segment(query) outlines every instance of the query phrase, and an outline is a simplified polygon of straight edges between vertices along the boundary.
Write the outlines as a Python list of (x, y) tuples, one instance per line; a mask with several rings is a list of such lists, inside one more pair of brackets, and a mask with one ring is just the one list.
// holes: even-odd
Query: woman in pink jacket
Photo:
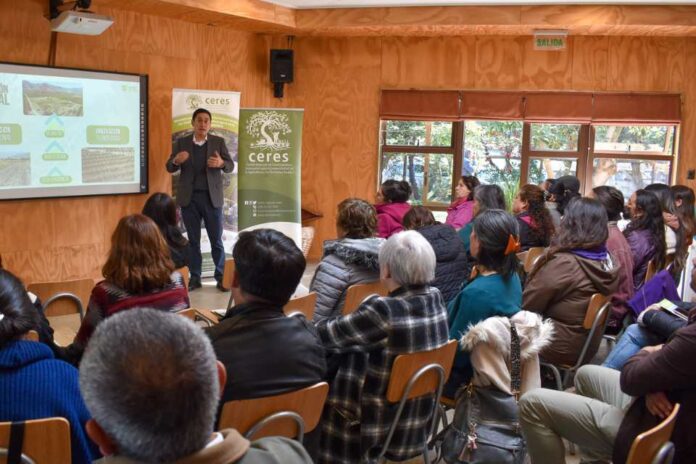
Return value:
[(473, 218), (473, 196), (474, 190), (480, 183), (476, 176), (462, 176), (455, 188), (455, 199), (448, 209), (448, 214), (445, 222), (458, 230), (468, 224)]
[(376, 197), (377, 204), (374, 206), (377, 212), (378, 226), (378, 236), (386, 239), (392, 235), (403, 230), (402, 224), (404, 215), (409, 211), (410, 207), (408, 200), (411, 194), (411, 185), (406, 181), (399, 181), (391, 179), (383, 182), (378, 191)]

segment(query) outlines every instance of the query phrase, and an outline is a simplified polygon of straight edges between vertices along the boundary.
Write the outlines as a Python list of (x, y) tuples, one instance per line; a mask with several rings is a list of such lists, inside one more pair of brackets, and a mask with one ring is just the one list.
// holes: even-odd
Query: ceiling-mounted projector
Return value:
[(108, 16), (96, 14), (90, 12), (69, 10), (61, 12), (57, 17), (51, 20), (52, 31), (85, 35), (98, 35), (102, 33), (113, 24), (113, 19)]

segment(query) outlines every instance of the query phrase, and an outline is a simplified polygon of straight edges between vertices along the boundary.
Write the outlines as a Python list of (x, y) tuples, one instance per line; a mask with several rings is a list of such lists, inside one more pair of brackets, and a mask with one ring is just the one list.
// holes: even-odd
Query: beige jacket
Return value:
[[(460, 344), (463, 350), (471, 352), (471, 360), (474, 371), (472, 382), (474, 386), (484, 387), (492, 386), (504, 392), (511, 394), (510, 353), (511, 348), (510, 327), (510, 319), (503, 317), (491, 317), (473, 326), (461, 339)], [(549, 320), (543, 321), (540, 315), (526, 311), (520, 311), (510, 318), (515, 324), (520, 339), (521, 353), (521, 394), (527, 391), (541, 386), (539, 360), (539, 351), (550, 343), (553, 335), (553, 323)]]

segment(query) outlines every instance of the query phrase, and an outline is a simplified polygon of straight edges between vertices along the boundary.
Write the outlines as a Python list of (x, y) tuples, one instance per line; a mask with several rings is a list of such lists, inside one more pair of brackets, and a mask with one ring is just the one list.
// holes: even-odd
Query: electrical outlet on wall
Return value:
[(690, 180), (694, 180), (696, 177), (696, 170), (694, 169), (689, 169), (687, 172), (687, 179)]

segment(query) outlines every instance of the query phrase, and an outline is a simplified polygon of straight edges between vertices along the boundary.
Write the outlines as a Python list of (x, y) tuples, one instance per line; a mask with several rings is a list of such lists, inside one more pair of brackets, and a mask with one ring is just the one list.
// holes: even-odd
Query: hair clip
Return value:
[(513, 235), (509, 234), (508, 242), (504, 253), (506, 256), (512, 253), (516, 253), (520, 251), (521, 247), (519, 240)]

